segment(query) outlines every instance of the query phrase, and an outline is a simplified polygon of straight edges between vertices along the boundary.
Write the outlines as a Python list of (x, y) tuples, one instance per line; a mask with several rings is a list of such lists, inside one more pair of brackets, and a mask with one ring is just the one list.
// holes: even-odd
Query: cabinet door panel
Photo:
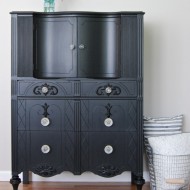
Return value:
[(95, 18), (89, 18), (86, 17), (78, 19), (78, 64), (79, 68), (78, 72), (80, 77), (101, 78), (116, 78), (120, 76), (120, 36), (120, 19), (116, 17), (114, 18), (109, 18), (103, 17), (99, 18), (93, 17)]
[(76, 47), (75, 49), (76, 43), (76, 18), (64, 17), (66, 18), (52, 18), (41, 17), (36, 18), (35, 48), (35, 54), (36, 52), (35, 59), (36, 63), (35, 64), (35, 69), (34, 73), (36, 78), (48, 78), (69, 77), (76, 77), (77, 72), (76, 68)]

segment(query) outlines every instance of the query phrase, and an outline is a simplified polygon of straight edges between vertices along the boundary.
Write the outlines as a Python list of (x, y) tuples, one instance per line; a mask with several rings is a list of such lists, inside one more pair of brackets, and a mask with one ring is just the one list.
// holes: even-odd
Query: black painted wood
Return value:
[(78, 77), (101, 78), (116, 78), (120, 77), (120, 55), (119, 57), (120, 49), (120, 19), (118, 16), (111, 18), (106, 18), (86, 17), (78, 18)]
[[(70, 171), (77, 176), (87, 170), (104, 177), (112, 177), (126, 171), (132, 171), (132, 182), (137, 185), (137, 189), (141, 189), (144, 183), (143, 174), (143, 140), (142, 136), (143, 112), (143, 77), (142, 73), (143, 55), (143, 12), (128, 12), (106, 13), (79, 12), (40, 13), (34, 12), (12, 12), (12, 139), (12, 177), (11, 181), (13, 188), (17, 190), (20, 182), (19, 173), (24, 172), (23, 182), (28, 183), (28, 172), (30, 171), (44, 177), (50, 177), (65, 171)], [(84, 48), (78, 47), (83, 44)]]

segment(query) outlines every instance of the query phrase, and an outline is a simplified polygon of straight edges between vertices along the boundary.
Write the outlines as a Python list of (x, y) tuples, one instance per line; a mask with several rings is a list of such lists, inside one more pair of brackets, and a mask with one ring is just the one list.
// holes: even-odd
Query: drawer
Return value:
[[(91, 132), (87, 133), (83, 133), (83, 138), (86, 134), (86, 139), (89, 139), (87, 140), (83, 140), (82, 148), (82, 152), (89, 155), (89, 167), (90, 171), (92, 171), (97, 174), (104, 177), (112, 177), (121, 173), (125, 170), (130, 170), (135, 171), (136, 167), (137, 155), (137, 134), (133, 132), (123, 133), (125, 132), (109, 132), (111, 133), (103, 132)], [(88, 151), (86, 148), (86, 141), (89, 141), (88, 144)]]
[(18, 81), (18, 95), (21, 96), (32, 96), (43, 97), (47, 97), (66, 96), (71, 96), (72, 94), (72, 82), (68, 81), (64, 82), (58, 82), (60, 81), (55, 82), (47, 81)]
[(55, 132), (39, 132), (35, 131), (28, 134), (28, 145), (29, 143), (28, 154), (29, 166), (30, 170), (36, 174), (37, 174), (44, 177), (49, 177), (57, 174), (63, 171), (63, 167), (62, 162), (63, 158), (62, 141), (62, 137), (61, 133)]
[(83, 96), (87, 96), (104, 97), (136, 97), (137, 95), (137, 85), (136, 81), (108, 81), (108, 79), (105, 83), (105, 81), (97, 80), (92, 81), (88, 80), (89, 81), (83, 81), (81, 84), (81, 95)]
[(74, 102), (73, 100), (63, 99), (56, 100), (48, 99), (18, 99), (18, 106), (17, 129), (20, 130), (27, 130), (34, 131), (32, 130), (43, 131), (50, 131), (63, 130), (74, 131), (75, 126), (74, 125), (75, 121), (74, 120)]
[(95, 99), (97, 100), (82, 100), (81, 103), (81, 129), (84, 131), (103, 131), (107, 132), (114, 131), (137, 131), (137, 101), (135, 100), (99, 100)]
[[(64, 103), (66, 103), (62, 100), (24, 100), (26, 105), (25, 104), (26, 110), (26, 124), (27, 130), (36, 130), (40, 131), (57, 130), (61, 130), (61, 128), (63, 125), (63, 118), (62, 118), (64, 114)], [(20, 117), (21, 114), (17, 115)]]
[(29, 155), (28, 153), (29, 159), (28, 157), (29, 163), (29, 167), (31, 171), (41, 176), (45, 177), (49, 177), (60, 173), (64, 171), (70, 171), (74, 173), (74, 163), (75, 165), (74, 158), (75, 160), (74, 153), (74, 147), (75, 149), (74, 142), (74, 134), (73, 132), (69, 132), (65, 133), (57, 132), (31, 131), (33, 132), (28, 132), (28, 145), (29, 145), (28, 149)]

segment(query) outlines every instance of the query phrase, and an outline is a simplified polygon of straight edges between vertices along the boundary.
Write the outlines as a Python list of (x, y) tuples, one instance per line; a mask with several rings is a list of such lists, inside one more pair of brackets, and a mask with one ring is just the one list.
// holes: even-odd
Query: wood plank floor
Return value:
[[(19, 190), (136, 190), (136, 186), (135, 185), (131, 185), (131, 183), (72, 183), (54, 182), (33, 182), (27, 185), (23, 185), (22, 182), (19, 186)], [(13, 190), (12, 185), (8, 182), (0, 182), (0, 190)], [(147, 182), (143, 187), (143, 190), (150, 190), (149, 185)]]

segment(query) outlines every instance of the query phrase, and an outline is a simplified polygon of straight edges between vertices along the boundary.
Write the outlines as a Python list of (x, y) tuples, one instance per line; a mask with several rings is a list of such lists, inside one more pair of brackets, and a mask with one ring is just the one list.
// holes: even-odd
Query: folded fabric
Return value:
[(143, 129), (145, 138), (146, 137), (153, 136), (157, 136), (170, 135), (177, 134), (181, 133), (182, 129), (183, 119), (183, 115), (177, 115), (179, 116), (169, 117), (164, 117), (156, 118), (144, 117), (144, 122)]
[(183, 133), (181, 134), (180, 134), (169, 136), (150, 137), (148, 139), (149, 142), (154, 154), (169, 155), (186, 155), (190, 154), (190, 133)]

